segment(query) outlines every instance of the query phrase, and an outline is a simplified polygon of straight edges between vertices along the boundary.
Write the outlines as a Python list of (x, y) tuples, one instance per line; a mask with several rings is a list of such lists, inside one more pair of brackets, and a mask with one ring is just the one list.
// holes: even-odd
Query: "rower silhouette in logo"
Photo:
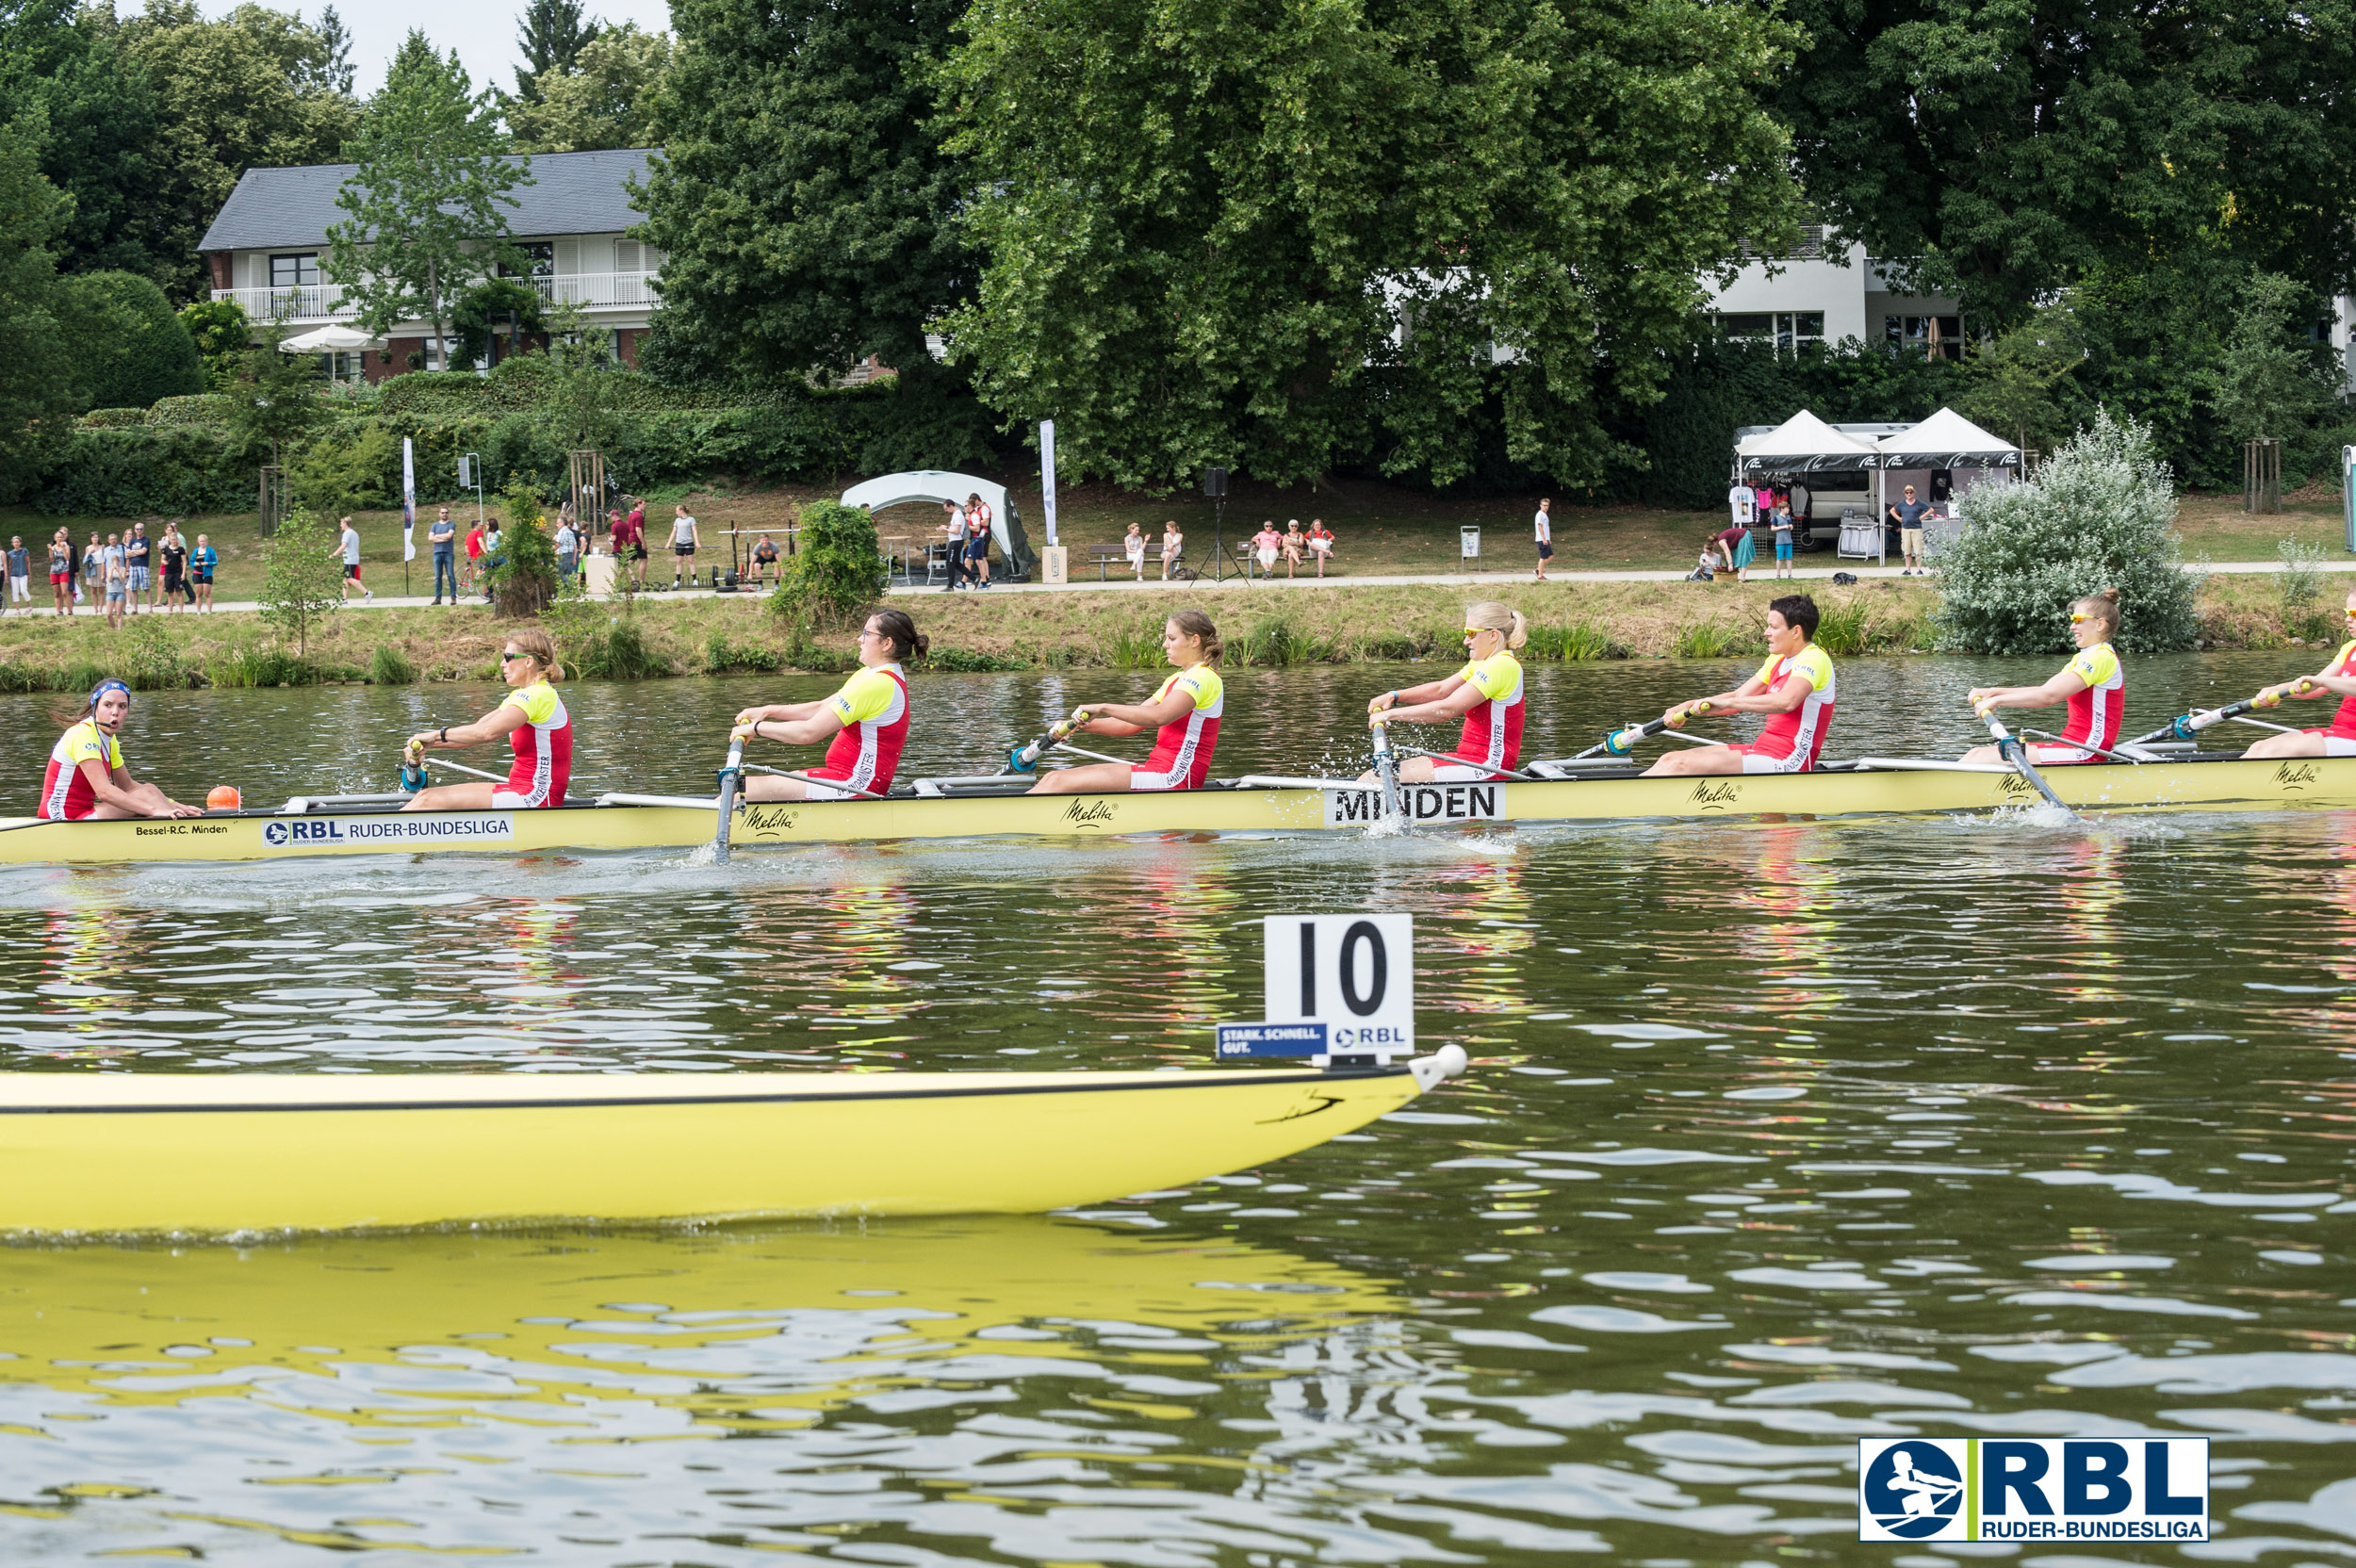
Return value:
[(1937, 1535), (1956, 1514), (1963, 1497), (1963, 1481), (1954, 1461), (1939, 1447), (1925, 1442), (1906, 1442), (1886, 1448), (1869, 1467), (1862, 1489), (1866, 1509), (1880, 1527), (1903, 1538), (1917, 1539)]

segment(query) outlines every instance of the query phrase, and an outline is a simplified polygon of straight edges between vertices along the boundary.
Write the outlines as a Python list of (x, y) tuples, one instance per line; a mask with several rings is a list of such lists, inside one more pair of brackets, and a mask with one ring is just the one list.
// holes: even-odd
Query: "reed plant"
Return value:
[(378, 644), (372, 651), (368, 676), (368, 683), (380, 685), (405, 685), (417, 683), (417, 667), (401, 647), (388, 644)]
[(1864, 604), (1853, 597), (1820, 604), (1820, 621), (1813, 641), (1829, 654), (1839, 657), (1861, 654), (1867, 651), (1870, 641), (1867, 609)]
[(1521, 657), (1530, 661), (1590, 662), (1628, 657), (1629, 650), (1593, 621), (1562, 624), (1546, 623), (1530, 625), (1528, 634), (1529, 640)]
[(1163, 660), (1161, 642), (1165, 623), (1155, 620), (1130, 628), (1115, 628), (1106, 635), (1102, 645), (1104, 663), (1119, 669), (1153, 668)]
[(1738, 629), (1717, 620), (1686, 624), (1678, 629), (1673, 641), (1673, 656), (1683, 659), (1714, 659), (1726, 657), (1741, 651), (1744, 634)]

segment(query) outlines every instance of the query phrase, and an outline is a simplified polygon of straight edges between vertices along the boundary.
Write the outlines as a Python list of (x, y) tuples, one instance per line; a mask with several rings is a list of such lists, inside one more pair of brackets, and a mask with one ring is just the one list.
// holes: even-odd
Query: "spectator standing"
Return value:
[(617, 573), (626, 570), (632, 573), (632, 581), (636, 589), (643, 591), (649, 554), (646, 544), (643, 504), (633, 505), (630, 514), (614, 522), (612, 536), (614, 551), (618, 561)]
[(200, 532), (190, 554), (190, 563), (194, 603), (199, 613), (209, 613), (213, 607), (214, 578), (219, 557), (205, 534)]
[(1286, 565), (1288, 580), (1295, 577), (1298, 564), (1302, 564), (1305, 558), (1306, 541), (1297, 518), (1288, 519), (1286, 531), (1283, 538), (1283, 557)]
[(142, 596), (151, 594), (150, 571), (152, 547), (142, 521), (134, 524), (132, 530), (124, 537), (124, 550), (128, 587), (126, 604), (126, 612), (135, 613)]
[(503, 547), (501, 525), (498, 518), (490, 518), (483, 537), (482, 557), (480, 564), (483, 592), (486, 603), (495, 601), (495, 595), (491, 576), (499, 562)]
[(557, 559), (557, 568), (560, 587), (569, 585), (574, 576), (579, 549), (579, 535), (568, 506), (560, 512), (558, 525), (552, 540)]
[(361, 586), (364, 601), (372, 599), (374, 594), (361, 580), (360, 538), (350, 515), (341, 518), (340, 551), (343, 567), (343, 580), (339, 586), (340, 595), (347, 597), (351, 587)]
[(443, 604), (443, 588), (446, 577), (449, 584), (449, 603), (454, 607), (459, 594), (455, 560), (456, 531), (447, 506), (438, 508), (437, 516), (429, 527), (429, 543), (431, 547), (434, 571), (434, 605)]
[(1312, 518), (1307, 536), (1308, 546), (1317, 560), (1317, 577), (1321, 579), (1325, 574), (1325, 566), (1333, 554), (1335, 541), (1332, 531), (1324, 525), (1321, 518)]
[(186, 571), (188, 553), (185, 537), (177, 531), (176, 522), (168, 522), (157, 550), (162, 601), (171, 612), (178, 612), (183, 607), (183, 600), (187, 594)]
[(53, 534), (49, 548), (49, 577), (57, 614), (70, 618), (74, 612), (74, 554), (69, 531), (61, 528)]
[[(967, 505), (967, 514), (970, 538), (973, 523), (978, 520), (980, 531), (986, 542), (994, 535), (994, 511), (976, 492), (969, 495)], [(981, 586), (988, 587), (987, 555), (985, 551)]]
[(1924, 574), (1922, 559), (1923, 519), (1935, 510), (1928, 504), (1918, 500), (1915, 486), (1909, 484), (1904, 487), (1902, 501), (1890, 508), (1888, 515), (1899, 528), (1903, 555), (1902, 576)]
[(944, 592), (955, 592), (964, 581), (966, 524), (964, 510), (954, 501), (943, 501), (945, 544), (949, 580)]
[(465, 540), (466, 564), (465, 568), (465, 587), (470, 592), (478, 585), (482, 571), (486, 536), (484, 523), (481, 518), (468, 531)]
[(681, 571), (685, 573), (687, 586), (692, 586), (694, 578), (694, 560), (698, 545), (696, 519), (681, 505), (676, 505), (671, 532), (671, 546), (675, 560), (674, 589), (681, 587)]
[(1550, 498), (1542, 498), (1534, 516), (1534, 527), (1537, 555), (1537, 563), (1534, 580), (1542, 582), (1546, 580), (1547, 565), (1554, 554), (1551, 539), (1550, 508)]
[(1172, 573), (1180, 569), (1183, 560), (1184, 536), (1174, 519), (1166, 521), (1165, 531), (1162, 537), (1160, 553), (1163, 581), (1170, 580)]
[(987, 589), (990, 585), (989, 550), (992, 539), (986, 519), (987, 512), (978, 514), (969, 509), (967, 515), (967, 533), (965, 541), (966, 569), (968, 578), (977, 589)]
[(129, 578), (123, 550), (110, 534), (109, 543), (104, 554), (102, 566), (106, 618), (110, 629), (121, 629), (124, 623)]
[(103, 542), (99, 533), (93, 530), (78, 558), (77, 600), (88, 596), (95, 608), (103, 609), (103, 585), (101, 580), (105, 562)]
[(1788, 500), (1778, 504), (1770, 517), (1774, 544), (1776, 580), (1781, 580), (1793, 576), (1794, 534), (1794, 519)]
[(29, 580), (31, 568), (31, 557), (21, 537), (13, 537), (7, 557), (10, 611), (18, 604), (25, 604), (29, 613)]

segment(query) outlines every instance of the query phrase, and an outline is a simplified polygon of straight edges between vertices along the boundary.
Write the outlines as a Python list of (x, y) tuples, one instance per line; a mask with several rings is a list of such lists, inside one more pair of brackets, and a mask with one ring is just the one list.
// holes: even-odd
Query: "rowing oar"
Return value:
[(1435, 762), (1485, 767), (1494, 777), (1529, 782), (1542, 781), (1537, 775), (1481, 763), (1477, 764), (1457, 754), (1442, 754), (1405, 745), (1397, 745), (1394, 752), (1413, 758), (1423, 758)]
[(2025, 745), (2008, 731), (1992, 709), (1975, 709), (1976, 713), (1987, 725), (2000, 756), (2050, 804), (2075, 819), (2078, 814), (2053, 791), (2028, 758)]
[(732, 728), (725, 764), (718, 776), (717, 814), (713, 842), (714, 863), (725, 863), (728, 858), (733, 812), (741, 788), (744, 737)]
[(1007, 759), (1008, 771), (1026, 775), (1035, 771), (1039, 757), (1050, 748), (1061, 745), (1070, 734), (1088, 721), (1088, 710), (1084, 707), (1075, 710), (1070, 720), (1057, 720), (1047, 730), (1031, 742), (1009, 752)]
[(1396, 820), (1399, 814), (1395, 760), (1387, 733), (1387, 719), (1378, 715), (1372, 725), (1373, 759), (1382, 791), (1383, 812), (1385, 820)]
[[(1638, 743), (1667, 729), (1682, 727), (1683, 717), (1674, 721), (1664, 716), (1645, 723), (1627, 726), (1607, 735), (1603, 742), (1574, 756), (1572, 761), (1583, 760), (1602, 753), (1617, 759), (1628, 757)], [(1689, 706), (1685, 716), (1709, 713), (1711, 705), (1704, 700)]]
[(2169, 740), (2192, 740), (2201, 732), (2229, 719), (2237, 719), (2254, 708), (2273, 705), (2261, 703), (2253, 697), (2211, 710), (2189, 711), (2171, 720), (2168, 725), (2121, 743), (2124, 750)]

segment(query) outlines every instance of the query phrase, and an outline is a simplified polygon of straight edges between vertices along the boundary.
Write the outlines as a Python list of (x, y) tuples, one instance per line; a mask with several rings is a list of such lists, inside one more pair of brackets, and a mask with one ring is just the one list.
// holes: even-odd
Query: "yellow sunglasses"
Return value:
[(2070, 617), (2070, 624), (2075, 625), (2081, 624), (2091, 618), (2085, 613), (2073, 612)]
[(1485, 631), (1497, 629), (1488, 628), (1476, 628), (1466, 627), (1464, 631), (1464, 635), (1467, 638), (1477, 637)]

